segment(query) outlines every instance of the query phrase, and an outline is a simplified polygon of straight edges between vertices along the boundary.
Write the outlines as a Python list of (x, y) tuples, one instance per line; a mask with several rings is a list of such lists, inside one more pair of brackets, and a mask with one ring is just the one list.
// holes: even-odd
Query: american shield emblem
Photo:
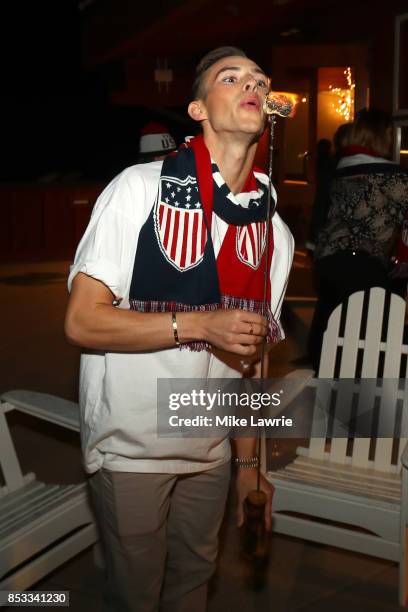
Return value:
[(187, 271), (200, 263), (203, 257), (207, 235), (202, 206), (200, 202), (196, 179), (189, 176), (182, 180), (171, 177), (162, 176), (160, 180), (159, 193), (155, 208), (155, 229), (160, 248), (167, 261), (180, 271)]
[(262, 258), (266, 243), (266, 224), (265, 220), (260, 222), (255, 222), (238, 228), (236, 238), (236, 249), (238, 257), (240, 261), (254, 269), (258, 268)]

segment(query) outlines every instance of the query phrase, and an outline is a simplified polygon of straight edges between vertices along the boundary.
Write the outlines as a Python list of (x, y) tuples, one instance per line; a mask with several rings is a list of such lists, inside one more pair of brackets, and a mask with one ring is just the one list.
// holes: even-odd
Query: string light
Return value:
[(347, 88), (340, 88), (338, 87), (334, 88), (329, 84), (329, 89), (331, 93), (338, 95), (337, 103), (332, 103), (332, 106), (337, 114), (341, 115), (345, 121), (352, 121), (354, 117), (354, 106), (355, 84), (352, 78), (352, 74), (351, 67), (347, 67), (343, 74), (346, 76), (347, 84)]

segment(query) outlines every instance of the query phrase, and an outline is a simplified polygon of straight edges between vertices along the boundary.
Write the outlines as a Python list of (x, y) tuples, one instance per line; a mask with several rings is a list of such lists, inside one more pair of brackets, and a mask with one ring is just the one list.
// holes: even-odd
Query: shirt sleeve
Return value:
[(126, 170), (109, 184), (97, 200), (88, 226), (83, 237), (80, 241), (68, 279), (68, 288), (70, 292), (74, 278), (80, 271), (104, 283), (112, 292), (116, 300), (120, 301), (125, 297), (128, 290), (128, 280), (131, 273), (138, 236), (141, 225), (142, 202), (136, 201), (144, 197), (144, 189), (143, 180), (132, 177), (132, 189), (129, 183)]

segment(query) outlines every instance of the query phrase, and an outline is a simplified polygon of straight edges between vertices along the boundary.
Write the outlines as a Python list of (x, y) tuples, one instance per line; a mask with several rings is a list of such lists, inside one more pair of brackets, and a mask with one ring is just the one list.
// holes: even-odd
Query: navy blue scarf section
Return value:
[[(243, 225), (266, 219), (267, 203), (267, 188), (259, 182), (259, 197), (250, 202), (247, 208), (233, 204), (229, 197), (230, 191), (225, 182), (219, 188), (213, 179), (213, 174), (218, 172), (217, 166), (213, 164), (208, 180), (211, 184), (204, 186), (198, 185), (194, 153), (192, 148), (182, 148), (174, 155), (167, 156), (163, 163), (158, 192), (154, 205), (147, 220), (141, 230), (138, 242), (130, 291), (130, 299), (137, 310), (148, 311), (171, 311), (176, 304), (176, 310), (187, 310), (188, 306), (209, 309), (211, 304), (215, 309), (220, 303), (220, 291), (215, 256), (211, 236), (209, 212), (204, 210), (202, 194), (203, 188), (213, 189), (213, 209), (216, 214), (228, 223), (234, 225)], [(182, 240), (180, 227), (181, 217), (186, 226), (193, 210), (198, 212), (197, 217), (202, 216), (202, 231), (206, 230), (207, 234), (202, 256), (198, 257), (198, 244), (188, 247), (196, 250), (196, 263), (190, 256), (191, 263), (188, 267), (177, 259), (169, 244), (165, 244), (160, 232), (173, 231), (173, 250), (175, 244), (174, 231), (179, 230), (179, 243), (196, 240), (194, 236)], [(167, 225), (165, 229), (160, 217), (167, 214)], [(178, 244), (177, 248), (186, 248), (185, 244)], [(189, 223), (200, 222), (198, 218)], [(168, 219), (170, 213), (173, 220)]]

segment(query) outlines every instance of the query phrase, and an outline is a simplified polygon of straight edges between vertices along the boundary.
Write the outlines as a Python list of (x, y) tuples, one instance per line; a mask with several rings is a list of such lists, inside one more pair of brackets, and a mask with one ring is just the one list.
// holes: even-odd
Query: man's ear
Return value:
[(201, 121), (207, 118), (207, 117), (203, 103), (199, 100), (191, 101), (188, 107), (188, 113), (191, 118), (195, 121)]

